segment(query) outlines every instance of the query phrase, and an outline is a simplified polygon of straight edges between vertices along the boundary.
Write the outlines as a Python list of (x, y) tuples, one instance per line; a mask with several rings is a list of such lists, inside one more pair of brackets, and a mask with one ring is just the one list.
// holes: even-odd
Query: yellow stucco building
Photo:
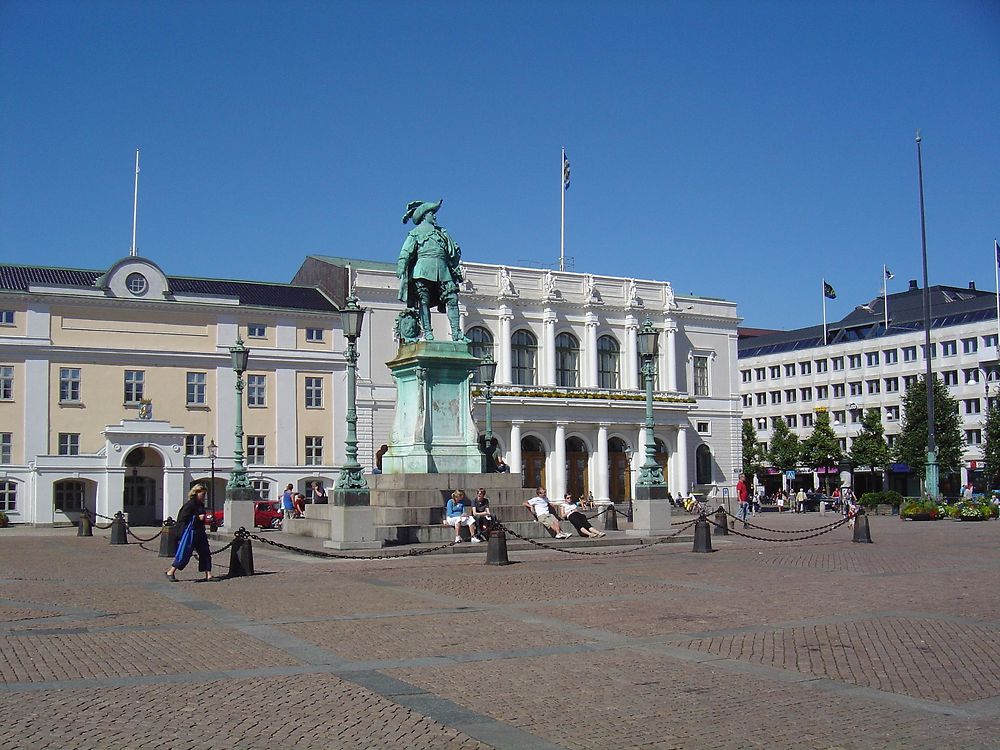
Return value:
[(334, 392), (345, 388), (345, 365), (337, 306), (317, 287), (166, 276), (155, 263), (140, 257), (127, 257), (105, 271), (0, 265), (0, 508), (12, 522), (44, 525), (76, 520), (82, 508), (107, 516), (124, 509), (133, 524), (153, 523), (177, 512), (191, 483), (211, 481), (215, 507), (222, 508), (226, 481), (233, 462), (236, 398), (229, 349), (240, 336), (250, 348), (243, 415), (248, 476), (261, 496), (277, 498), (288, 482), (301, 489), (314, 480), (331, 486), (343, 452), (343, 415), (334, 413), (345, 400)]

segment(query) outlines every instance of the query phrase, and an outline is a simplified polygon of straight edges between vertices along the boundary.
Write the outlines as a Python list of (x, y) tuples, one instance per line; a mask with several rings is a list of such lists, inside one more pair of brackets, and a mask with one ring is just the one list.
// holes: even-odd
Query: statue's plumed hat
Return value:
[(414, 225), (419, 224), (426, 213), (431, 212), (436, 212), (441, 206), (444, 200), (439, 200), (435, 202), (412, 201), (407, 204), (407, 208), (402, 220), (404, 224), (412, 218)]

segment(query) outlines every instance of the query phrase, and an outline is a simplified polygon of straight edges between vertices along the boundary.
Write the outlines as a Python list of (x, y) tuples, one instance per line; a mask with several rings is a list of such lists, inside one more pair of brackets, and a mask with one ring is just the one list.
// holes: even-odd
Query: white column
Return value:
[(598, 387), (598, 367), (597, 334), (598, 318), (596, 314), (588, 311), (585, 321), (585, 364), (581, 383), (583, 387)]
[(644, 424), (639, 426), (638, 435), (636, 442), (632, 447), (632, 451), (630, 457), (630, 475), (629, 479), (631, 487), (631, 497), (635, 498), (635, 491), (639, 470), (645, 462), (645, 451), (646, 429)]
[(566, 491), (566, 468), (565, 431), (566, 423), (560, 422), (556, 424), (555, 437), (552, 455), (552, 480), (548, 489), (550, 499), (557, 499), (561, 500)]
[(688, 481), (687, 429), (687, 425), (678, 425), (677, 430), (677, 488), (682, 494), (686, 495), (690, 489)]
[(664, 366), (666, 377), (663, 383), (666, 390), (671, 391), (677, 391), (677, 371), (676, 344), (677, 326), (675, 322), (668, 319), (666, 323), (665, 331), (666, 337), (666, 359)]
[(542, 343), (543, 347), (542, 360), (542, 370), (541, 385), (548, 386), (555, 386), (556, 382), (555, 337), (556, 312), (550, 308), (546, 308), (543, 312), (543, 332)]
[(511, 473), (522, 474), (521, 432), (521, 422), (514, 421), (511, 425), (509, 447), (507, 462), (510, 467)]
[(608, 448), (608, 423), (601, 423), (598, 428), (597, 451), (597, 484), (595, 493), (595, 500), (601, 501), (610, 499), (609, 465)]
[[(513, 317), (511, 307), (502, 304), (499, 308), (499, 347), (497, 351), (498, 361), (498, 371), (497, 384), (511, 384), (512, 380), (511, 335), (511, 324)], [(518, 472), (520, 467), (518, 463)]]
[(637, 352), (637, 341), (638, 321), (635, 316), (630, 314), (625, 317), (626, 332), (624, 358), (622, 365), (623, 375), (622, 381), (624, 389), (634, 389), (639, 388), (637, 366), (638, 359)]

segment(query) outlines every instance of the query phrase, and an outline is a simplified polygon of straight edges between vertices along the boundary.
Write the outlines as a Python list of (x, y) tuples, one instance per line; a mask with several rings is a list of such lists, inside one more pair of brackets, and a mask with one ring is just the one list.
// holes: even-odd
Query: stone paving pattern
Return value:
[[(106, 535), (83, 539), (60, 531), (0, 533), (0, 691), (4, 708), (0, 748), (499, 748), (503, 750), (573, 748), (825, 748), (833, 750), (1000, 747), (1000, 523), (917, 523), (879, 516), (870, 520), (875, 545), (852, 544), (846, 527), (805, 541), (786, 541), (789, 535), (752, 531), (766, 540), (713, 537), (716, 554), (693, 554), (688, 543), (661, 545), (623, 555), (574, 555), (541, 551), (511, 552), (512, 566), (485, 566), (483, 554), (444, 554), (389, 560), (320, 560), (253, 543), (258, 575), (203, 584), (190, 569), (176, 585), (166, 582), (155, 545), (110, 546)], [(759, 523), (785, 531), (819, 526), (831, 517), (766, 514)], [(222, 555), (216, 571), (225, 573), (228, 556)]]

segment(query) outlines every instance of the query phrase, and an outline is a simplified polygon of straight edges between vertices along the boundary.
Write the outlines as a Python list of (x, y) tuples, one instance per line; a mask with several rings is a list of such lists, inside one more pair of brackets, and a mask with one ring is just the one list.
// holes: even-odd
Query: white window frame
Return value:
[(186, 374), (186, 402), (187, 406), (202, 406), (206, 405), (207, 382), (207, 372), (189, 371)]
[(14, 370), (13, 366), (3, 365), (0, 368), (0, 401), (14, 401)]
[(0, 464), (12, 464), (12, 442), (13, 432), (0, 432)]
[(58, 433), (57, 442), (57, 454), (61, 456), (76, 456), (80, 454), (80, 433)]
[(205, 434), (189, 434), (185, 436), (185, 456), (205, 456)]
[(262, 339), (267, 337), (267, 328), (266, 324), (258, 323), (252, 323), (247, 325), (247, 338)]
[(304, 384), (304, 406), (308, 409), (323, 409), (323, 378), (315, 376), (306, 376)]
[(7, 513), (12, 513), (17, 512), (17, 483), (7, 480), (0, 480), (0, 511)]
[(82, 381), (80, 368), (61, 367), (59, 374), (59, 404), (81, 403), (81, 383)]
[(266, 387), (267, 383), (266, 375), (257, 373), (247, 375), (247, 406), (251, 408), (262, 408), (267, 406), (267, 391)]
[(258, 465), (266, 463), (266, 435), (247, 435), (246, 461), (248, 465)]
[(323, 459), (324, 440), (323, 436), (305, 436), (304, 451), (304, 465), (315, 466), (322, 465)]
[(124, 370), (124, 404), (137, 404), (144, 398), (145, 392), (145, 370)]
[(324, 340), (324, 328), (308, 327), (305, 330), (305, 340), (309, 343), (322, 343)]

